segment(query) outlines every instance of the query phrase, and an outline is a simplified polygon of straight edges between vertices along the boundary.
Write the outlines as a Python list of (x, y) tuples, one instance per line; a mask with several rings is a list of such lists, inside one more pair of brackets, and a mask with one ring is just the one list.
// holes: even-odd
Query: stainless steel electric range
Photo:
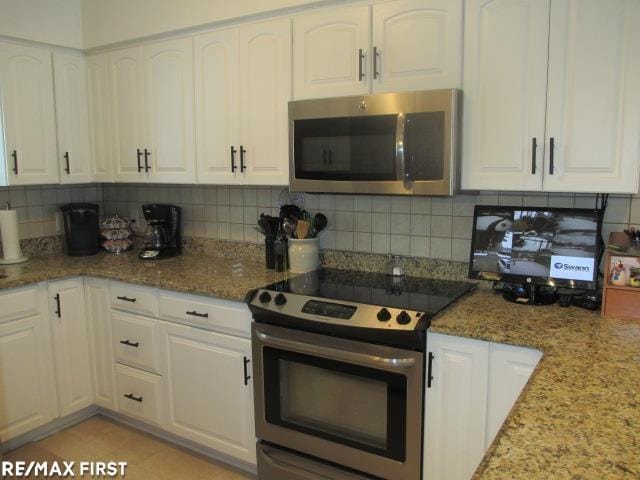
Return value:
[(421, 476), (423, 407), (426, 331), (433, 315), (472, 289), (471, 283), (408, 277), (393, 277), (377, 273), (325, 269), (292, 278), (251, 292), (247, 299), (255, 321), (252, 329), (256, 435), (258, 439), (258, 476), (259, 480), (364, 479), (419, 480)]

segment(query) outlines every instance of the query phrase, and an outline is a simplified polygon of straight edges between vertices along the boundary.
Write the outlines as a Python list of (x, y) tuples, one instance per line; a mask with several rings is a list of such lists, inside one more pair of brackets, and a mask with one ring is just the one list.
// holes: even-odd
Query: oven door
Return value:
[(423, 353), (369, 344), (274, 326), (254, 323), (252, 328), (255, 390), (256, 434), (260, 439), (359, 471), (387, 479), (419, 479), (421, 470), (423, 378)]

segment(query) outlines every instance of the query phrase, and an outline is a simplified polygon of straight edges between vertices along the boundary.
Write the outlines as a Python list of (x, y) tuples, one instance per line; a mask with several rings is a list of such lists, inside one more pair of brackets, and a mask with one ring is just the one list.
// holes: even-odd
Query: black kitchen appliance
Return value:
[(147, 224), (144, 247), (138, 257), (147, 260), (153, 260), (169, 258), (180, 254), (182, 250), (181, 233), (181, 209), (177, 206), (165, 204), (148, 204), (142, 206), (143, 213)]
[(86, 256), (93, 255), (99, 252), (99, 205), (91, 203), (72, 203), (61, 206), (65, 235), (65, 250), (68, 256)]
[(246, 299), (254, 319), (252, 327), (253, 368), (258, 476), (261, 480), (307, 480), (311, 478), (350, 480), (378, 479), (397, 480), (417, 480), (421, 479), (422, 437), (426, 332), (433, 315), (473, 288), (471, 283), (408, 277), (395, 277), (379, 273), (324, 269), (288, 279), (251, 292)]

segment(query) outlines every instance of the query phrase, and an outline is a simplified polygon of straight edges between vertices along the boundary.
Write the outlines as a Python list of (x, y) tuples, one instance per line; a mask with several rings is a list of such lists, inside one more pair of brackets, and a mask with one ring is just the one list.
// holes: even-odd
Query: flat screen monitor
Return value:
[(601, 239), (601, 215), (597, 209), (544, 208), (489, 206), (477, 205), (474, 214), (469, 273), (470, 278), (534, 285), (543, 285), (587, 289), (596, 289)]

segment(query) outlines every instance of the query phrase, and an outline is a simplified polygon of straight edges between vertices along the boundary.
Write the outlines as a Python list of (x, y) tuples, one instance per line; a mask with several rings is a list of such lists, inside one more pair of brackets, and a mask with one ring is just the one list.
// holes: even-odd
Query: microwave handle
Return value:
[(396, 135), (395, 144), (395, 160), (397, 176), (397, 180), (400, 180), (406, 183), (412, 180), (410, 171), (407, 167), (405, 155), (405, 130), (407, 118), (405, 114), (401, 113), (397, 117)]

